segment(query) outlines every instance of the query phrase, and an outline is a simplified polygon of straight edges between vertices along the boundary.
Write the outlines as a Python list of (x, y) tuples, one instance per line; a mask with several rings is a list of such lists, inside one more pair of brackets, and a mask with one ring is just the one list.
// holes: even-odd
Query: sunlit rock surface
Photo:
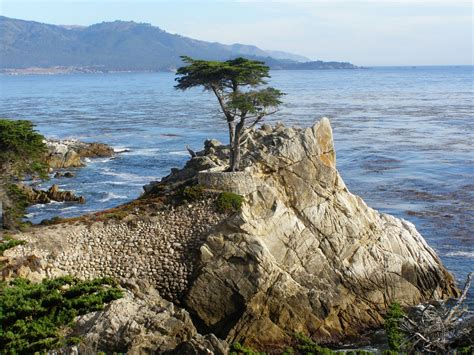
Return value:
[[(367, 206), (361, 198), (350, 193), (336, 169), (336, 158), (331, 127), (328, 119), (323, 119), (311, 128), (295, 129), (279, 126), (249, 132), (244, 155), (245, 179), (241, 179), (243, 186), (232, 187), (238, 192), (247, 191), (242, 211), (226, 221), (212, 234), (201, 248), (200, 268), (187, 296), (186, 303), (187, 309), (194, 313), (215, 333), (231, 341), (238, 340), (261, 347), (287, 342), (293, 332), (303, 332), (323, 341), (331, 341), (357, 334), (364, 329), (381, 325), (383, 311), (395, 300), (405, 304), (415, 304), (430, 298), (445, 298), (456, 293), (452, 276), (447, 272), (434, 252), (427, 244), (411, 223), (376, 211)], [(203, 172), (199, 181), (213, 185), (213, 180)], [(216, 161), (216, 156), (211, 154), (210, 159)]]

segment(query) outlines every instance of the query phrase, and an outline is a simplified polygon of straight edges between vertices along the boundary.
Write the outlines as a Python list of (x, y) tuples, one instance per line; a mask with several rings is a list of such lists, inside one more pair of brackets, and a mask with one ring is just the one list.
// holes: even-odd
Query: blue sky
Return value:
[(313, 59), (347, 61), (360, 65), (460, 65), (473, 64), (473, 10), (471, 1), (457, 0), (356, 0), (270, 1), (233, 0), (182, 1), (150, 0), (96, 1), (78, 0), (46, 1), (0, 0), (0, 13), (5, 16), (55, 24), (67, 24), (88, 25), (99, 22), (119, 19), (150, 23), (170, 32), (204, 40), (230, 44), (237, 43), (253, 44), (265, 49), (277, 49), (301, 54)]

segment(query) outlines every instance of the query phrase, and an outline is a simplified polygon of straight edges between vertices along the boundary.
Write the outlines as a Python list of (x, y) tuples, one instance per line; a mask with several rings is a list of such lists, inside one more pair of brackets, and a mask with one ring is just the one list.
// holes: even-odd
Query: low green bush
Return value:
[(7, 183), (3, 186), (6, 186), (6, 192), (10, 203), (4, 207), (4, 211), (3, 222), (5, 226), (21, 226), (22, 224), (21, 220), (24, 216), (26, 209), (29, 205), (28, 199), (26, 195), (16, 184), (11, 183)]
[(5, 251), (19, 245), (27, 243), (25, 241), (13, 239), (13, 238), (8, 236), (4, 236), (2, 240), (0, 240), (0, 256), (2, 256), (4, 252)]
[(221, 212), (225, 213), (226, 212), (236, 212), (240, 209), (242, 205), (244, 200), (243, 197), (237, 194), (229, 192), (221, 192), (218, 196), (216, 202), (217, 209)]
[(310, 355), (314, 354), (323, 355), (334, 355), (338, 354), (353, 355), (369, 355), (373, 352), (363, 350), (341, 351), (335, 351), (331, 349), (319, 345), (306, 335), (302, 333), (296, 333), (295, 336), (295, 344), (294, 348), (289, 349), (285, 352), (288, 354), (301, 354)]
[(26, 227), (26, 223), (20, 222), (24, 215), (27, 202), (17, 187), (11, 183), (21, 179), (28, 175), (34, 177), (38, 177), (45, 180), (48, 176), (48, 167), (46, 163), (47, 153), (47, 147), (44, 141), (44, 137), (35, 130), (32, 122), (23, 120), (16, 120), (0, 119), (0, 195), (6, 194), (6, 200), (4, 204), (4, 210), (3, 223), (0, 227), (9, 229), (22, 228)]
[(473, 354), (474, 352), (474, 347), (471, 345), (463, 347), (458, 350), (458, 354)]
[(338, 354), (327, 347), (322, 347), (316, 343), (310, 338), (302, 333), (297, 333), (295, 336), (297, 353), (308, 354), (314, 354), (329, 355)]
[(47, 177), (47, 166), (45, 163), (45, 157), (47, 150), (43, 136), (34, 130), (34, 125), (31, 121), (21, 120), (16, 120), (0, 119), (0, 167), (5, 164), (9, 164), (9, 172), (17, 177), (21, 177), (25, 174), (35, 174), (43, 178)]
[(401, 320), (402, 320), (405, 314), (401, 307), (400, 303), (394, 302), (389, 306), (389, 309), (385, 317), (384, 327), (387, 335), (388, 343), (390, 350), (397, 352), (400, 352), (405, 337), (403, 333), (399, 328)]
[(258, 352), (248, 347), (244, 346), (238, 342), (234, 342), (236, 343), (231, 344), (229, 351), (229, 355), (264, 355), (267, 353), (262, 352)]
[(58, 216), (55, 216), (49, 219), (45, 219), (40, 222), (40, 225), (54, 225), (59, 223), (64, 219)]
[(70, 341), (64, 338), (64, 327), (71, 326), (75, 317), (94, 311), (102, 310), (105, 304), (122, 296), (122, 292), (118, 287), (115, 281), (109, 278), (102, 278), (86, 281), (81, 281), (71, 277), (67, 276), (62, 278), (44, 280), (40, 283), (33, 283), (21, 278), (15, 279), (8, 284), (2, 283), (0, 290), (0, 354), (31, 354), (59, 348), (67, 344), (76, 343), (79, 339), (71, 337)]
[(198, 185), (189, 186), (185, 187), (182, 192), (182, 196), (184, 200), (191, 201), (196, 201), (202, 199), (204, 194), (204, 189), (202, 185), (196, 184)]

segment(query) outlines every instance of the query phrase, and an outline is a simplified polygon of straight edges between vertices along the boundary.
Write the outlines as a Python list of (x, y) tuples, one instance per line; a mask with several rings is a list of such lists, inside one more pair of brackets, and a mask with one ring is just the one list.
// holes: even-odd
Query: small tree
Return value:
[(228, 126), (231, 151), (229, 159), (229, 171), (239, 171), (241, 156), (241, 146), (244, 141), (243, 131), (245, 127), (252, 127), (261, 122), (263, 118), (278, 111), (277, 107), (281, 103), (280, 99), (283, 93), (271, 87), (261, 87), (266, 84), (265, 78), (269, 78), (269, 67), (262, 62), (240, 58), (224, 61), (216, 61), (196, 60), (183, 55), (182, 59), (186, 65), (177, 70), (176, 89), (184, 90), (194, 87), (202, 86), (205, 90), (212, 91), (216, 97)]

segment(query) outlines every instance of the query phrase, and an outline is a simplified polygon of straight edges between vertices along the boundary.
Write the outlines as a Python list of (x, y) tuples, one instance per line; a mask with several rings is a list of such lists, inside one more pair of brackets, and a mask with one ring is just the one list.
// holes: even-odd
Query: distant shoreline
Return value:
[[(176, 69), (164, 70), (112, 70), (89, 67), (64, 67), (58, 66), (56, 67), (48, 67), (10, 68), (0, 68), (0, 75), (16, 76), (37, 75), (53, 75), (76, 74), (104, 74), (127, 73), (174, 73)], [(455, 68), (461, 68), (474, 67), (474, 65), (468, 65), (462, 64), (460, 65), (413, 65), (391, 66), (359, 66), (351, 68), (323, 68), (305, 69), (297, 68), (293, 69), (285, 68), (271, 68), (272, 71), (316, 71), (339, 70), (348, 70), (387, 69), (393, 68), (408, 69), (412, 69), (423, 68), (427, 69), (432, 68), (444, 68), (448, 67)]]
[[(47, 75), (70, 74), (93, 74), (116, 73), (124, 73), (147, 72), (156, 72), (143, 70), (139, 71), (133, 70), (110, 70), (85, 67), (31, 67), (29, 68), (0, 68), (0, 74), (15, 76), (18, 75)], [(169, 71), (160, 71), (163, 72), (174, 72), (171, 70)]]
[[(34, 75), (49, 75), (72, 74), (101, 74), (124, 73), (174, 73), (177, 69), (161, 70), (113, 70), (88, 67), (61, 67), (48, 67), (10, 68), (0, 68), (0, 74), (13, 76)], [(302, 69), (274, 68), (270, 70), (290, 70), (294, 71), (305, 70), (305, 71), (312, 70), (346, 70), (367, 69), (371, 69), (367, 67), (337, 68), (331, 67), (325, 68)]]

